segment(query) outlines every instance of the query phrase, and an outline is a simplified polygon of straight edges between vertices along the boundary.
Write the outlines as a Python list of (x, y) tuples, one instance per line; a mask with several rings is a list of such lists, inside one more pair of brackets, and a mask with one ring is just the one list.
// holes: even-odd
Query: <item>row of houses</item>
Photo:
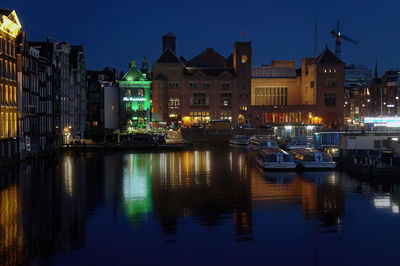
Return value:
[(0, 164), (5, 164), (10, 161), (22, 159), (56, 149), (63, 141), (63, 137), (76, 136), (83, 136), (86, 128), (86, 66), (84, 49), (83, 45), (71, 45), (66, 42), (52, 41), (48, 38), (45, 42), (30, 42), (26, 32), (22, 31), (22, 26), (15, 11), (6, 9), (0, 9), (0, 102), (1, 106), (0, 123)]

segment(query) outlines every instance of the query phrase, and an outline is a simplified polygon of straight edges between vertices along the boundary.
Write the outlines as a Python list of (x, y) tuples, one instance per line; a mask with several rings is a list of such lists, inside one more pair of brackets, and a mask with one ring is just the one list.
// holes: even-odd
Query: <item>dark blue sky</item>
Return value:
[(360, 43), (356, 45), (342, 41), (342, 59), (347, 63), (364, 64), (372, 68), (377, 57), (380, 75), (386, 69), (400, 67), (400, 21), (399, 17), (400, 1), (357, 0), (323, 1), (312, 0), (294, 1), (207, 1), (177, 1), (157, 0), (135, 1), (91, 1), (77, 0), (63, 1), (45, 0), (41, 1), (25, 0), (1, 0), (1, 7), (15, 9), (31, 41), (45, 40), (46, 36), (63, 41), (68, 41), (73, 44), (84, 44), (87, 54), (87, 69), (100, 69), (107, 65), (125, 71), (130, 60), (135, 59), (140, 62), (145, 54), (152, 64), (161, 55), (161, 35), (171, 31), (177, 34), (177, 54), (189, 59), (210, 46), (226, 57), (232, 52), (234, 40), (243, 40), (242, 29), (246, 31), (246, 40), (251, 40), (253, 48), (253, 65), (269, 64), (272, 59), (296, 59), (299, 63), (302, 57), (313, 56), (314, 46), (314, 18), (317, 14), (318, 36), (318, 47), (320, 51), (327, 42), (330, 49), (334, 50), (334, 41), (329, 32), (340, 20), (342, 33), (356, 40)]

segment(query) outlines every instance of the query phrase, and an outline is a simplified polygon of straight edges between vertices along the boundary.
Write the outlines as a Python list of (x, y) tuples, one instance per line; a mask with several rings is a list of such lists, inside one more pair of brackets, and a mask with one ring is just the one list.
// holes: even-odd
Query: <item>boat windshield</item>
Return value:
[(266, 160), (264, 161), (271, 162), (276, 162), (277, 160), (277, 158), (275, 154), (267, 154), (269, 155), (265, 155), (264, 159)]
[(293, 157), (292, 156), (288, 154), (284, 154), (283, 157), (283, 161), (286, 162), (293, 162)]

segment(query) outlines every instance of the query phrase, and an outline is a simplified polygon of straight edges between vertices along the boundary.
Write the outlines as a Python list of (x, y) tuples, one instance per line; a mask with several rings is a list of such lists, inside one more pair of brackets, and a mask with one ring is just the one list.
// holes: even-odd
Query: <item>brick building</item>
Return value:
[(163, 37), (163, 51), (161, 56), (153, 65), (152, 99), (153, 107), (153, 113), (161, 116), (164, 121), (179, 122), (183, 120), (192, 124), (207, 123), (213, 119), (230, 119), (234, 125), (243, 124), (247, 120), (251, 119), (251, 114), (247, 111), (250, 105), (252, 49), (250, 42), (235, 42), (233, 46), (233, 54), (227, 58), (219, 54), (211, 48), (208, 48), (187, 62), (182, 55), (179, 59), (176, 55), (176, 36), (171, 33)]

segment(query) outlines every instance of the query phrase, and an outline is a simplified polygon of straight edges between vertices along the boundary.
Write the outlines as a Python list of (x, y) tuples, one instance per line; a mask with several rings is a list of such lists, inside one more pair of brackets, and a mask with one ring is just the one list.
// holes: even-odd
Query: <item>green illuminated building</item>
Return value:
[(146, 74), (142, 74), (136, 67), (136, 61), (132, 60), (128, 71), (119, 82), (121, 107), (121, 120), (122, 128), (126, 128), (127, 131), (131, 131), (135, 128), (146, 128), (147, 123), (150, 118), (151, 103), (150, 100), (150, 87), (151, 81), (147, 80)]

